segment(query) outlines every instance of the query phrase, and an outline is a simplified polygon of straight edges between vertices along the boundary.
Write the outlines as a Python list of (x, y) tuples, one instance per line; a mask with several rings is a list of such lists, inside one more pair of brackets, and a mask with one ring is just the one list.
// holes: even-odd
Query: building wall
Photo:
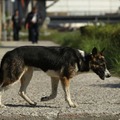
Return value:
[[(57, 13), (61, 12), (68, 13), (68, 15), (94, 15), (92, 14), (97, 15), (101, 15), (107, 13), (113, 13), (118, 11), (120, 4), (120, 0), (59, 0), (58, 2), (51, 7), (47, 9), (47, 12), (55, 12), (53, 13), (57, 12), (55, 13), (59, 12)], [(47, 4), (48, 5), (52, 2), (48, 1)]]

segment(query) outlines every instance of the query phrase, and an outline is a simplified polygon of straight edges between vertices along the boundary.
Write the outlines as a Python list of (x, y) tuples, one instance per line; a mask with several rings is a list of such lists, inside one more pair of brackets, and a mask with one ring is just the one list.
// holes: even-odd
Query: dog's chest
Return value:
[[(66, 68), (62, 67), (61, 69), (57, 71), (53, 70), (48, 70), (45, 72), (48, 76), (53, 77), (59, 78), (59, 77), (67, 75), (66, 74), (65, 72), (64, 74), (64, 69)], [(77, 71), (78, 73), (78, 68), (77, 63), (73, 66), (69, 66), (68, 69), (67, 74), (69, 78), (72, 78), (75, 74), (76, 76)]]
[(57, 77), (57, 79), (60, 75), (58, 71), (51, 70), (47, 70), (46, 73), (48, 75), (52, 77)]

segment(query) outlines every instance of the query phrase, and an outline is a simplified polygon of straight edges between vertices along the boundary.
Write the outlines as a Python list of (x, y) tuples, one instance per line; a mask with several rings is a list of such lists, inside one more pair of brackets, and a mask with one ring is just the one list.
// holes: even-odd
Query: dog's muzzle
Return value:
[(102, 76), (103, 75), (99, 76), (102, 80), (106, 80), (104, 79), (107, 78), (111, 77), (111, 74), (110, 73), (106, 68), (105, 72), (106, 73)]
[(110, 73), (106, 68), (105, 73), (105, 77), (107, 78), (111, 77), (111, 74)]

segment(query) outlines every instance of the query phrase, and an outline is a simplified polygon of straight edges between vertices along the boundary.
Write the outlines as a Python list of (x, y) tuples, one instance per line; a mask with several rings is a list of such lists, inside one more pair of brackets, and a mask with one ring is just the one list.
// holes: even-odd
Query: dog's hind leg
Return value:
[(2, 97), (2, 93), (13, 85), (18, 81), (21, 79), (25, 72), (26, 72), (27, 68), (24, 68), (23, 72), (19, 75), (18, 79), (12, 79), (12, 82), (9, 76), (7, 76), (7, 72), (9, 71), (4, 72), (3, 82), (0, 86), (0, 107), (5, 107), (5, 105), (3, 105), (1, 101)]
[(52, 92), (50, 96), (43, 97), (42, 96), (41, 101), (47, 101), (53, 99), (57, 96), (57, 91), (59, 80), (59, 78), (51, 77), (51, 80)]
[(21, 79), (21, 86), (19, 91), (19, 95), (31, 105), (35, 106), (37, 104), (31, 100), (30, 99), (26, 94), (26, 91), (27, 87), (29, 84), (33, 74), (33, 68), (29, 67), (28, 69)]
[(69, 90), (70, 84), (70, 80), (65, 77), (64, 77), (60, 79), (62, 80), (61, 81), (63, 88), (63, 89), (65, 93), (65, 99), (68, 103), (70, 107), (76, 107), (76, 105), (72, 102), (70, 94), (70, 88)]
[(2, 98), (2, 94), (4, 91), (4, 90), (0, 88), (0, 108), (3, 108), (7, 107), (3, 104), (2, 104), (1, 100)]

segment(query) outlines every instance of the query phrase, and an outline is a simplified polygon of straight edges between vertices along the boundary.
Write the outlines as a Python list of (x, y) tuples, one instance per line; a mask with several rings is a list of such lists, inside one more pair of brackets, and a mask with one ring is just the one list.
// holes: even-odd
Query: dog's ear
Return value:
[(102, 56), (105, 50), (105, 48), (103, 48), (100, 53)]
[(98, 52), (97, 48), (95, 46), (92, 50), (92, 55), (96, 55)]

